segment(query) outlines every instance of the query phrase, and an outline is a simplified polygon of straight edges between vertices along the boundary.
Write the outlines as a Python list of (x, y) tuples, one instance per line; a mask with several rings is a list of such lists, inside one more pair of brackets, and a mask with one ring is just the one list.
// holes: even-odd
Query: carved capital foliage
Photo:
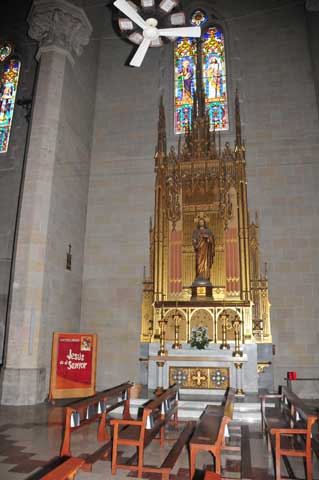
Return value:
[(65, 0), (34, 0), (28, 19), (29, 27), (29, 36), (33, 39), (39, 42), (39, 49), (37, 53), (37, 59), (39, 59), (43, 53), (50, 51), (56, 51), (65, 54), (73, 64), (74, 60), (73, 57), (74, 53), (79, 56), (82, 54), (83, 47), (89, 43), (92, 27), (83, 9), (76, 6)]
[(319, 12), (319, 0), (306, 0), (305, 3), (306, 10), (310, 11), (314, 11)]

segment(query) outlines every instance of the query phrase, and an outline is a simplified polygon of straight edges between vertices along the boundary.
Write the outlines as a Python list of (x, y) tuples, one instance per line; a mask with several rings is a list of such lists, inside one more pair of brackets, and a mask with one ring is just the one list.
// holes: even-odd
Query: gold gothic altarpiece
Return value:
[[(174, 341), (176, 314), (178, 310), (179, 317), (179, 337), (181, 342), (189, 342), (192, 327), (207, 326), (210, 342), (222, 343), (222, 326), (227, 313), (227, 338), (234, 341), (233, 321), (236, 316), (241, 320), (241, 343), (271, 343), (270, 313), (267, 272), (261, 273), (260, 263), (258, 218), (250, 224), (247, 200), (247, 188), (245, 146), (242, 140), (239, 100), (237, 91), (235, 104), (236, 136), (234, 148), (228, 143), (221, 149), (220, 136), (217, 142), (215, 132), (209, 132), (209, 123), (205, 111), (205, 101), (201, 79), (197, 73), (198, 89), (194, 96), (192, 127), (182, 142), (180, 137), (177, 151), (172, 147), (167, 151), (164, 107), (161, 99), (158, 128), (158, 140), (155, 157), (155, 203), (154, 222), (150, 222), (150, 260), (149, 276), (144, 277), (141, 342), (158, 342), (160, 331), (159, 323), (163, 318), (167, 321), (166, 332), (166, 342)], [(215, 253), (210, 275), (211, 295), (207, 296), (204, 289), (198, 288), (195, 298), (192, 289), (196, 275), (196, 262), (193, 241), (194, 229), (202, 217), (214, 235)]]

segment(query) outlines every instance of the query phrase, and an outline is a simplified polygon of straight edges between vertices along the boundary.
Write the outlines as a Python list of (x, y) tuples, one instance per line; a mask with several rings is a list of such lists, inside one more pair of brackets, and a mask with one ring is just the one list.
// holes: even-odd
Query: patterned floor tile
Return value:
[[(38, 480), (39, 472), (58, 464), (62, 432), (61, 411), (56, 411), (47, 405), (42, 405), (34, 407), (0, 407), (0, 480)], [(230, 430), (232, 445), (241, 445), (244, 462), (240, 460), (238, 452), (224, 452), (222, 462), (222, 470), (224, 480), (242, 478), (246, 480), (274, 480), (272, 457), (268, 454), (265, 440), (260, 431), (260, 423), (256, 422), (252, 424), (233, 424)], [(72, 435), (71, 448), (73, 455), (88, 454), (100, 447), (96, 438), (97, 425), (91, 425)], [(98, 461), (93, 465), (92, 472), (80, 472), (76, 480), (122, 480), (136, 477), (136, 473), (118, 470), (116, 476), (112, 477), (110, 461)], [(147, 464), (154, 466), (161, 464), (173, 444), (171, 442), (161, 449), (158, 442), (154, 442), (145, 450), (145, 460)], [(184, 450), (170, 476), (170, 480), (189, 480), (188, 459), (188, 453)], [(206, 452), (198, 454), (196, 475), (194, 480), (203, 480), (204, 468), (213, 469), (214, 465), (213, 457)], [(305, 479), (302, 461), (290, 461), (296, 477)], [(314, 479), (319, 480), (319, 468), (317, 459), (314, 459)], [(160, 480), (160, 474), (149, 473), (143, 477), (150, 480)], [(121, 452), (121, 461), (125, 461), (135, 450)], [(175, 429), (169, 428), (168, 437), (176, 437)], [(282, 471), (286, 474), (284, 463)]]

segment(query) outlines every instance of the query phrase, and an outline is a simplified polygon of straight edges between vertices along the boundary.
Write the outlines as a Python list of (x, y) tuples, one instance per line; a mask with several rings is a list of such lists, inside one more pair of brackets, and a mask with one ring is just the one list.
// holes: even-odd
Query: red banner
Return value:
[(60, 336), (58, 342), (57, 371), (57, 376), (69, 380), (86, 384), (91, 384), (92, 370), (92, 335), (73, 335), (72, 337), (68, 336)]
[(65, 398), (77, 396), (88, 396), (95, 393), (95, 378), (97, 338), (95, 334), (63, 333), (55, 333), (53, 339), (52, 360), (50, 390), (49, 398)]

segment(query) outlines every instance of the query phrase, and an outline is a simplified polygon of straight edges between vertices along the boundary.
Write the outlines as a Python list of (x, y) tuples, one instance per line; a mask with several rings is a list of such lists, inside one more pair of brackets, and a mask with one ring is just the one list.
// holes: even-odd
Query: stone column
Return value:
[(73, 65), (77, 56), (81, 55), (83, 46), (89, 43), (92, 28), (83, 10), (64, 0), (34, 0), (28, 19), (30, 37), (38, 42), (39, 46), (36, 57), (39, 62), (37, 85), (34, 101), (30, 139), (16, 252), (14, 278), (5, 364), (2, 381), (1, 403), (14, 405), (33, 404), (43, 401), (48, 393), (48, 378), (50, 374), (49, 355), (43, 355), (44, 351), (50, 348), (52, 331), (48, 328), (47, 300), (50, 293), (44, 286), (50, 284), (47, 280), (49, 275), (47, 266), (50, 253), (48, 246), (48, 229), (57, 213), (51, 211), (51, 193), (54, 168), (57, 161), (56, 154), (62, 96), (67, 61)]
[(306, 10), (313, 12), (319, 12), (319, 4), (318, 0), (305, 0), (305, 6)]

